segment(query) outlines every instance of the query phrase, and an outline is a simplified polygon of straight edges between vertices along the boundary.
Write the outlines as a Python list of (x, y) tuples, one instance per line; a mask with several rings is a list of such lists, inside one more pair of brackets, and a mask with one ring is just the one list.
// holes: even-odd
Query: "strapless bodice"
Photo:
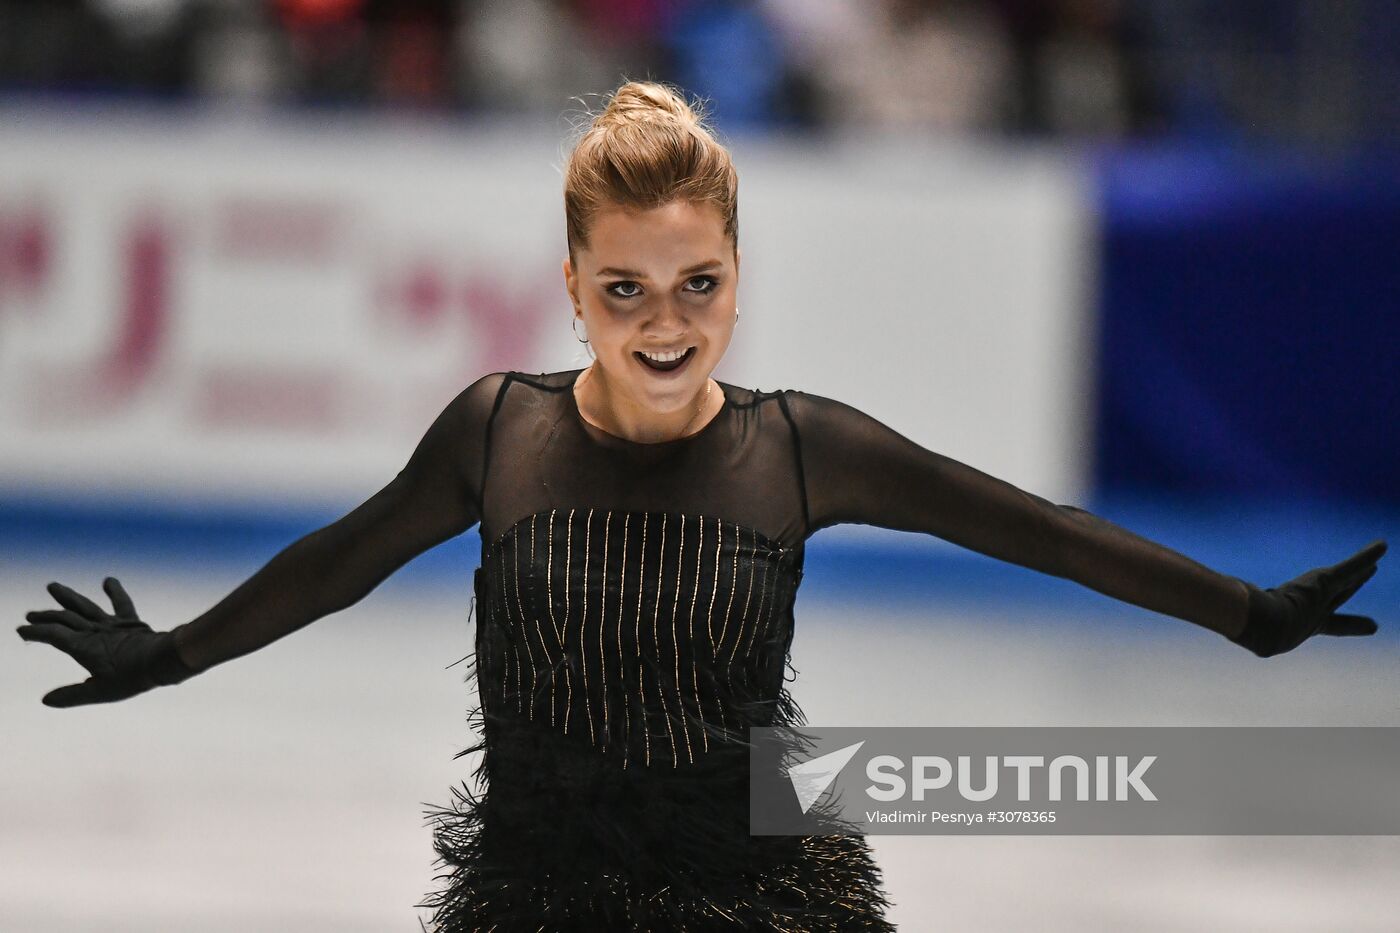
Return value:
[(748, 726), (773, 725), (783, 693), (783, 672), (793, 636), (793, 602), (802, 574), (800, 549), (786, 548), (752, 528), (710, 515), (575, 507), (544, 510), (520, 519), (485, 547), (477, 579), (477, 678), (487, 729), (527, 723), (589, 745), (621, 767), (689, 767), (721, 745), (744, 740)]

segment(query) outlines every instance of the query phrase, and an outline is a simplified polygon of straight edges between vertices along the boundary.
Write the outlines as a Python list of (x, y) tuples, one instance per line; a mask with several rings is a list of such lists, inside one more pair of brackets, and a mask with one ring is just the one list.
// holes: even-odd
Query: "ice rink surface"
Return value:
[[(187, 682), (114, 704), (55, 711), (40, 704), (42, 693), (86, 674), (56, 649), (11, 638), (0, 653), (0, 719), (5, 749), (0, 804), (0, 932), (416, 931), (428, 912), (415, 906), (436, 884), (425, 807), (450, 803), (450, 788), (470, 779), (471, 760), (452, 756), (473, 742), (465, 712), (475, 701), (463, 679), (475, 622), (468, 623), (470, 567), (459, 579), (423, 584), (392, 578), (358, 605)], [(1264, 662), (1200, 629), (1103, 600), (1098, 613), (1076, 618), (1032, 604), (963, 599), (878, 602), (811, 592), (798, 597), (791, 691), (815, 725), (1400, 725), (1394, 640), (1325, 640)], [(1400, 837), (871, 836), (900, 930), (1395, 930), (1400, 912)], [(160, 630), (193, 618), (242, 581), (244, 568), (222, 563), (204, 570), (124, 563), (120, 575), (142, 616)], [(51, 605), (44, 584), (56, 579), (98, 599), (112, 561), (15, 560), (12, 554), (0, 571), (0, 615), (16, 627), (27, 610)]]

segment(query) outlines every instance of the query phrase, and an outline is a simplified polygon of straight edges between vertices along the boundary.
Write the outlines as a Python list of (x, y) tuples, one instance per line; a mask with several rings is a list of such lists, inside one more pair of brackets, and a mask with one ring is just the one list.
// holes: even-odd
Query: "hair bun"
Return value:
[(687, 123), (700, 125), (702, 115), (696, 108), (687, 103), (683, 96), (664, 83), (647, 81), (627, 81), (612, 94), (604, 111), (596, 120), (600, 123), (623, 123), (653, 120), (662, 114)]

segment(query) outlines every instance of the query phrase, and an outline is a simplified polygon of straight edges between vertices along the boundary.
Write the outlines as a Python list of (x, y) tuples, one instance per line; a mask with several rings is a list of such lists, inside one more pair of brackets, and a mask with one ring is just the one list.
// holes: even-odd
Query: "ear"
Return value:
[(735, 271), (737, 276), (739, 271), (742, 252), (740, 248), (736, 246), (735, 251)]
[(580, 306), (577, 291), (577, 275), (567, 254), (562, 262), (562, 269), (565, 280), (566, 290), (572, 303), (577, 310)]

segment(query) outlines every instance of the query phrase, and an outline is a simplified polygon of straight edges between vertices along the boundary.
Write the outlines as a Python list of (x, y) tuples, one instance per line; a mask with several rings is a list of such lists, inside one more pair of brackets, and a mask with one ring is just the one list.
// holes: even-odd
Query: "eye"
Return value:
[(692, 283), (697, 281), (707, 283), (704, 288), (695, 290), (696, 294), (709, 294), (717, 288), (718, 280), (711, 276), (702, 276), (693, 277), (690, 281)]
[(635, 282), (627, 281), (621, 281), (608, 286), (605, 289), (608, 293), (621, 298), (629, 298), (636, 297), (639, 292), (624, 294), (614, 290), (623, 287), (628, 287), (639, 288)]

